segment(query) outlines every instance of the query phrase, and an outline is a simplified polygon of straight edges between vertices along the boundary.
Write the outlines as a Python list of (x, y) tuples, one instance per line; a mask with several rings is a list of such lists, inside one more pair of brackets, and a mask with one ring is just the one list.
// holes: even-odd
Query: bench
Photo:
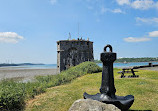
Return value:
[(134, 75), (129, 75), (128, 77), (139, 77), (139, 75), (135, 75), (136, 74), (134, 73), (139, 71), (134, 71), (134, 68), (133, 67), (129, 68), (123, 68), (122, 71), (117, 72), (117, 73), (121, 73), (121, 78), (127, 77), (124, 75), (126, 73), (132, 73)]

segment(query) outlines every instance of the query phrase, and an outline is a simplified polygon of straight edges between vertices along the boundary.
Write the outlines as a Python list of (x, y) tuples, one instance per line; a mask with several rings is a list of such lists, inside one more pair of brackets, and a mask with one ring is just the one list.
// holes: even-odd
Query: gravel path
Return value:
[(0, 80), (5, 79), (11, 79), (9, 78), (20, 79), (26, 81), (32, 80), (34, 77), (34, 76), (41, 75), (53, 75), (57, 74), (57, 69), (21, 69), (13, 67), (6, 67), (4, 68), (0, 68)]

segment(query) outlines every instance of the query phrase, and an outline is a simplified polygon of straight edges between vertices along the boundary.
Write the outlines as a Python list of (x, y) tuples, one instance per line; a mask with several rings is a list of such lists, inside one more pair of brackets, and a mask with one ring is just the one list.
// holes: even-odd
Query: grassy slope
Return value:
[(84, 62), (74, 67), (72, 67), (65, 71), (62, 71), (60, 74), (56, 75), (38, 76), (37, 76), (35, 81), (34, 82), (30, 82), (24, 83), (12, 80), (4, 80), (0, 81), (0, 110), (21, 110), (23, 109), (25, 105), (25, 101), (29, 99), (34, 98), (35, 95), (38, 95), (45, 92), (46, 89), (51, 87), (58, 86), (62, 84), (65, 84), (70, 82), (78, 77), (85, 75), (88, 73), (102, 72), (101, 71), (102, 69), (97, 65), (93, 62)]
[[(46, 111), (50, 110), (55, 111), (67, 111), (74, 101), (78, 99), (83, 98), (83, 94), (85, 91), (90, 94), (95, 94), (99, 92), (99, 90), (101, 82), (101, 73), (94, 73), (96, 74), (91, 74), (80, 77), (68, 84), (50, 88), (47, 89), (46, 93), (42, 94), (27, 102), (26, 111), (38, 111), (38, 110), (42, 111)], [(127, 78), (121, 79), (119, 74), (117, 74), (117, 70), (115, 70), (115, 83), (116, 91), (117, 89), (116, 95), (123, 96), (128, 95), (130, 94), (135, 96), (135, 101), (133, 105), (130, 109), (133, 110), (151, 110), (156, 111), (158, 108), (158, 81), (158, 72), (156, 71), (148, 71), (140, 70), (137, 74), (141, 76), (138, 78)]]

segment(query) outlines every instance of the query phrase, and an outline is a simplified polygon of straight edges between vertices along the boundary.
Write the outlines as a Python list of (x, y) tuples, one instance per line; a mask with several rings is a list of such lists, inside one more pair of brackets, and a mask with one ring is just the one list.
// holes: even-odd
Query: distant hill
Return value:
[(2, 64), (0, 64), (0, 67), (9, 66), (20, 66), (33, 65), (45, 65), (42, 63), (23, 63), (15, 64), (11, 63), (13, 64), (4, 63)]
[[(155, 58), (151, 57), (145, 57), (141, 58), (119, 58), (114, 62), (118, 63), (131, 62), (149, 62), (158, 61), (158, 57)], [(101, 63), (101, 61), (99, 60), (93, 60), (97, 63)]]
[(21, 64), (17, 64), (20, 65), (45, 65), (42, 63), (19, 63)]

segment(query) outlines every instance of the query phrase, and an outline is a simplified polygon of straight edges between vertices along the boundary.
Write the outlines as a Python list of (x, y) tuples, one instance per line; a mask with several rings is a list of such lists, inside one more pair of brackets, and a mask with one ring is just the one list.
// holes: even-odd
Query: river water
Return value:
[[(9, 68), (23, 69), (56, 69), (57, 68), (57, 64), (45, 64), (43, 65), (33, 65), (19, 66), (12, 66)], [(132, 62), (128, 63), (114, 63), (114, 67), (116, 68), (127, 67), (137, 66), (148, 65), (148, 62)], [(155, 64), (158, 64), (158, 62), (152, 62), (153, 66)], [(97, 63), (98, 65), (102, 67), (102, 63)], [(5, 67), (7, 68), (8, 68), (10, 67)], [(3, 68), (4, 68), (4, 67), (0, 67)]]

